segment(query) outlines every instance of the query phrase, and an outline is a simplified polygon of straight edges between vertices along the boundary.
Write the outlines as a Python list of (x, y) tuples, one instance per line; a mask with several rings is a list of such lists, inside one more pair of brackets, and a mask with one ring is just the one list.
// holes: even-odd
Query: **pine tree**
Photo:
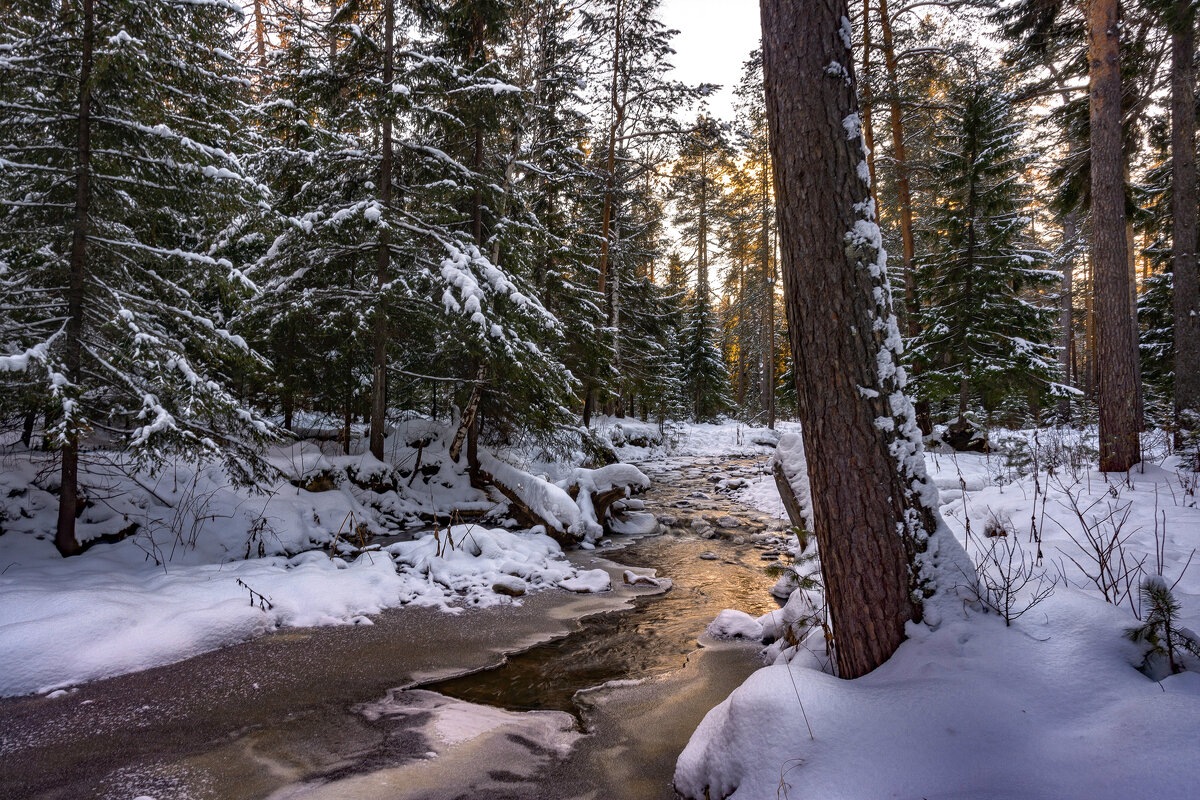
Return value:
[(1095, 273), (1095, 310), (1097, 325), (1097, 381), (1099, 400), (1100, 469), (1106, 472), (1127, 471), (1139, 460), (1138, 380), (1136, 343), (1130, 317), (1130, 284), (1122, 159), (1120, 50), (1117, 0), (1092, 0), (1087, 10), (1090, 118), (1092, 257)]
[(5, 9), (5, 52), (0, 61), (0, 139), (3, 143), (5, 204), (0, 232), (0, 261), (20, 277), (3, 285), (19, 296), (0, 298), (0, 304), (26, 308), (22, 325), (0, 332), (7, 353), (0, 363), (28, 388), (36, 381), (35, 410), (51, 414), (50, 441), (61, 453), (62, 468), (57, 547), (65, 556), (74, 552), (80, 453), (100, 441), (119, 445), (153, 468), (171, 451), (222, 460), (235, 477), (248, 479), (256, 461), (256, 444), (272, 431), (224, 385), (230, 360), (255, 357), (202, 300), (239, 275), (232, 265), (207, 253), (214, 236), (236, 209), (261, 193), (245, 175), (235, 147), (245, 89), (230, 22), (237, 9), (225, 3), (184, 4), (122, 0), (97, 5), (91, 0), (13, 0)]
[[(813, 515), (837, 646), (838, 675), (853, 679), (884, 663), (902, 642), (907, 622), (920, 614), (921, 588), (916, 559), (935, 523), (929, 497), (936, 494), (925, 478), (920, 436), (914, 411), (904, 392), (906, 373), (897, 362), (903, 345), (892, 309), (886, 263), (870, 197), (869, 172), (858, 112), (846, 0), (770, 0), (762, 4), (764, 69), (779, 206), (781, 256), (799, 393), (803, 398), (805, 448), (814, 502)], [(847, 453), (855, 459), (855, 470), (844, 469)]]
[(622, 213), (640, 215), (636, 198), (648, 177), (646, 173), (664, 171), (668, 157), (663, 141), (679, 130), (675, 112), (701, 92), (669, 79), (672, 31), (657, 17), (661, 0), (597, 0), (581, 10), (581, 27), (594, 55), (588, 83), (594, 88), (591, 101), (596, 122), (592, 167), (598, 179), (594, 191), (593, 218), (581, 220), (595, 238), (597, 290), (602, 299), (609, 336), (604, 344), (609, 350), (597, 373), (585, 376), (584, 420), (586, 424), (595, 401), (607, 399), (610, 411), (621, 416), (627, 387), (622, 385), (622, 323), (625, 283), (636, 279), (638, 247), (626, 247), (621, 238), (641, 226), (637, 219), (622, 220)]
[(1028, 159), (1018, 151), (1018, 126), (1000, 80), (971, 71), (954, 78), (942, 102), (945, 111), (937, 141), (938, 159), (931, 168), (931, 183), (940, 188), (938, 201), (922, 226), (924, 238), (917, 276), (920, 304), (920, 333), (912, 346), (912, 358), (924, 368), (915, 378), (920, 394), (935, 404), (957, 395), (957, 425), (963, 426), (971, 397), (976, 395), (990, 412), (1012, 395), (1044, 397), (1054, 381), (1056, 370), (1051, 344), (1054, 308), (1041, 296), (1059, 277), (1038, 267), (1048, 256), (1027, 241), (1029, 187), (1022, 182)]

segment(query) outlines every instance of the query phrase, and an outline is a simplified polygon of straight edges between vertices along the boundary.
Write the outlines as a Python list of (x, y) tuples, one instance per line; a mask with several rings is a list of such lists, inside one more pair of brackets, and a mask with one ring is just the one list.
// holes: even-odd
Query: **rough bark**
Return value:
[(1100, 470), (1108, 472), (1129, 470), (1138, 460), (1137, 386), (1135, 382), (1137, 351), (1129, 316), (1129, 271), (1127, 251), (1121, 127), (1118, 0), (1088, 0), (1087, 13), (1091, 146), (1092, 266), (1094, 271), (1096, 336), (1096, 378), (1099, 400)]
[[(65, 332), (64, 357), (67, 376), (73, 385), (81, 379), (81, 361), (84, 318), (84, 301), (88, 254), (87, 246), (91, 196), (90, 171), (91, 93), (95, 17), (93, 0), (82, 0), (83, 22), (79, 79), (76, 153), (75, 194), (67, 295), (68, 315)], [(76, 554), (81, 550), (75, 534), (78, 498), (79, 434), (72, 422), (67, 426), (66, 439), (61, 448), (61, 484), (55, 546), (64, 557)]]
[[(387, 363), (387, 313), (383, 297), (384, 287), (388, 283), (391, 260), (389, 231), (386, 213), (381, 222), (376, 259), (376, 305), (373, 326), (373, 369), (369, 450), (376, 459), (382, 460), (384, 455), (387, 391), (386, 369)], [(386, 212), (392, 200), (393, 145), (392, 137), (391, 88), (394, 78), (394, 0), (384, 0), (383, 90), (385, 107), (381, 128), (381, 155), (379, 181), (379, 196), (381, 205)]]
[[(932, 513), (916, 493), (913, 461), (900, 462), (891, 447), (906, 447), (919, 459), (921, 450), (912, 410), (901, 392), (897, 410), (890, 409), (888, 398), (901, 391), (894, 367), (899, 338), (876, 242), (850, 233), (873, 230), (861, 134), (847, 136), (846, 120), (858, 112), (848, 31), (846, 0), (761, 0), (764, 64), (785, 294), (798, 392), (805, 410), (803, 431), (813, 503), (814, 532), (820, 547), (825, 587), (837, 637), (835, 645), (839, 676), (853, 679), (883, 663), (903, 641), (905, 623), (919, 615), (908, 568), (933, 523)], [(830, 63), (841, 63), (846, 73), (827, 69)], [(879, 417), (893, 421), (890, 425), (876, 424)]]
[(1200, 411), (1200, 282), (1197, 272), (1197, 181), (1195, 155), (1196, 120), (1195, 115), (1195, 14), (1188, 11), (1188, 2), (1178, 2), (1178, 17), (1172, 37), (1172, 83), (1171, 87), (1172, 141), (1173, 284), (1175, 359), (1174, 409), (1177, 444), (1183, 445), (1183, 430), (1196, 428)]

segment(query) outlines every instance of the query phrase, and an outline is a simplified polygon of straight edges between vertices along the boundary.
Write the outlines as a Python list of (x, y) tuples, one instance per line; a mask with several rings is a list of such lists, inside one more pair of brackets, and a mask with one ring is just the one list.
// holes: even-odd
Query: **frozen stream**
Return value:
[[(612, 547), (572, 554), (573, 561), (609, 569), (617, 591), (596, 596), (547, 591), (525, 599), (521, 607), (472, 611), (453, 617), (424, 609), (400, 609), (376, 617), (374, 626), (289, 630), (169, 666), (86, 685), (64, 699), (24, 698), (0, 702), (0, 769), (6, 798), (260, 798), (670, 798), (674, 762), (700, 718), (759, 666), (756, 644), (697, 642), (709, 620), (726, 607), (757, 615), (774, 608), (763, 567), (773, 554), (772, 537), (783, 525), (732, 500), (716, 481), (760, 474), (761, 459), (701, 459), (643, 464), (654, 483), (643, 501), (666, 525), (663, 534), (634, 540), (617, 538)], [(668, 593), (620, 584), (626, 567), (672, 579)]]

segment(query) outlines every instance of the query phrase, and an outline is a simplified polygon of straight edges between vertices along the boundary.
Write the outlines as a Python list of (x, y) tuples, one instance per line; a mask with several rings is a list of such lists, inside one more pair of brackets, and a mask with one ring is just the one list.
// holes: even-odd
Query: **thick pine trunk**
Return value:
[(384, 18), (383, 89), (385, 108), (381, 128), (380, 203), (384, 211), (376, 256), (376, 311), (373, 323), (373, 369), (369, 450), (376, 459), (382, 460), (384, 455), (387, 393), (387, 316), (383, 293), (389, 277), (391, 259), (390, 248), (390, 230), (387, 226), (387, 211), (392, 199), (393, 143), (392, 139), (391, 88), (394, 77), (394, 0), (384, 0)]
[[(90, 176), (91, 79), (93, 63), (94, 29), (94, 0), (83, 0), (82, 50), (79, 77), (74, 216), (69, 264), (70, 270), (67, 295), (68, 311), (64, 349), (65, 364), (69, 380), (74, 385), (80, 380), (84, 310), (84, 287), (87, 268), (87, 245), (91, 197)], [(74, 422), (68, 422), (65, 442), (61, 449), (61, 487), (55, 546), (64, 557), (78, 553), (80, 549), (75, 533), (78, 498), (79, 435)]]
[(1200, 412), (1200, 291), (1197, 270), (1197, 181), (1195, 155), (1195, 15), (1187, 11), (1187, 2), (1178, 2), (1177, 7), (1179, 15), (1172, 38), (1172, 97), (1173, 285), (1175, 357), (1175, 404), (1174, 409), (1177, 443), (1183, 445), (1183, 430), (1196, 429)]
[[(849, 232), (870, 228), (864, 201), (869, 197), (861, 136), (847, 137), (846, 120), (858, 112), (845, 0), (761, 0), (764, 64), (785, 293), (798, 392), (805, 410), (803, 431), (813, 502), (814, 527), (820, 549), (825, 587), (834, 625), (839, 675), (848, 679), (867, 673), (887, 660), (904, 639), (905, 624), (921, 612), (912, 600), (909, 565), (923, 532), (931, 530), (933, 514), (922, 504), (890, 448), (901, 435), (921, 454), (910, 409), (904, 409), (904, 433), (876, 424), (877, 418), (895, 419), (887, 399), (896, 389), (897, 376), (880, 370), (895, 357), (895, 348), (885, 344), (890, 325), (876, 330), (876, 319), (894, 320), (886, 291), (877, 305), (874, 294), (887, 280), (875, 264), (879, 253), (868, 240), (851, 241)], [(843, 65), (849, 81), (827, 67), (833, 62)]]
[(1087, 9), (1090, 109), (1092, 224), (1092, 267), (1094, 272), (1096, 335), (1096, 377), (1099, 401), (1100, 470), (1108, 472), (1129, 470), (1139, 459), (1136, 370), (1137, 351), (1129, 316), (1130, 285), (1127, 249), (1121, 127), (1118, 0), (1089, 0)]

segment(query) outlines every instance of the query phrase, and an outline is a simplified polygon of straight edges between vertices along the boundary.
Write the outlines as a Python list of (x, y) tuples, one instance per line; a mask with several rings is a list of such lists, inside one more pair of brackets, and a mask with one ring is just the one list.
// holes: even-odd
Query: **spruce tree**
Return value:
[(240, 275), (230, 263), (208, 254), (214, 236), (236, 209), (261, 196), (259, 187), (246, 177), (236, 147), (246, 84), (236, 54), (232, 5), (119, 0), (97, 4), (92, 0), (14, 0), (5, 6), (4, 53), (0, 60), (0, 136), (5, 200), (0, 223), (0, 259), (17, 278), (4, 281), (0, 306), (23, 306), (21, 323), (0, 332), (6, 376), (17, 371), (33, 410), (50, 413), (49, 440), (61, 455), (61, 494), (56, 545), (65, 556), (78, 551), (75, 532), (80, 454), (99, 442), (123, 447), (144, 464), (157, 467), (171, 451), (222, 460), (236, 478), (249, 478), (255, 464), (256, 444), (272, 431), (225, 386), (229, 361), (254, 357), (243, 340), (227, 331), (221, 318), (200, 301)]
[(687, 310), (681, 338), (681, 351), (679, 360), (682, 367), (681, 378), (683, 392), (694, 421), (698, 422), (711, 420), (727, 409), (729, 402), (725, 392), (729, 379), (717, 344), (719, 333), (707, 293), (696, 287)]
[(932, 165), (931, 182), (940, 188), (938, 202), (923, 225), (924, 240), (918, 268), (921, 332), (913, 344), (912, 358), (923, 367), (915, 379), (922, 396), (935, 403), (957, 396), (957, 424), (963, 427), (971, 398), (977, 396), (990, 411), (1015, 394), (1045, 396), (1057, 373), (1050, 344), (1054, 310), (1041, 296), (1059, 277), (1039, 267), (1047, 255), (1028, 242), (1027, 187), (1022, 180), (1028, 159), (1017, 148), (1018, 127), (1000, 81), (971, 70), (953, 81), (944, 99), (945, 114), (937, 140), (938, 160)]

